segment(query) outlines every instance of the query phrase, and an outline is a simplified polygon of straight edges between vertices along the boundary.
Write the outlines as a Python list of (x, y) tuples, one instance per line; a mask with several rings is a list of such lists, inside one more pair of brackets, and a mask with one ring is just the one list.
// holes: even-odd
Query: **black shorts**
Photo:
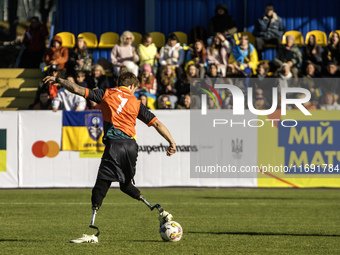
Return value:
[(98, 176), (99, 179), (108, 180), (112, 182), (116, 182), (129, 183), (134, 177), (136, 170), (136, 164), (138, 153), (138, 146), (135, 139), (115, 139), (105, 141), (106, 146), (102, 158), (101, 163), (99, 167)]

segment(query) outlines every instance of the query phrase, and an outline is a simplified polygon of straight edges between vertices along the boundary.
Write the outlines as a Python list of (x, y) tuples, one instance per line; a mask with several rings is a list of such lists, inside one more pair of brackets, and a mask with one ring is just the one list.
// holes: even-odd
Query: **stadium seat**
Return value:
[(135, 39), (134, 40), (133, 44), (136, 46), (139, 46), (137, 45), (141, 44), (142, 40), (142, 35), (140, 33), (136, 32), (132, 32), (133, 35)]
[(327, 44), (327, 37), (325, 32), (317, 30), (313, 30), (315, 31), (311, 31), (306, 34), (305, 42), (307, 45), (310, 35), (314, 35), (316, 39), (316, 43), (322, 46), (323, 47), (325, 47)]
[(115, 44), (117, 44), (119, 41), (119, 35), (117, 33), (111, 32), (105, 32), (107, 33), (103, 33), (100, 37), (100, 40), (98, 46), (98, 48), (106, 49), (111, 48), (113, 48)]
[(156, 47), (159, 48), (163, 47), (165, 44), (165, 37), (163, 33), (157, 32), (151, 32), (150, 35), (152, 37), (153, 41), (154, 44), (155, 42)]
[[(328, 41), (329, 43), (331, 36), (332, 38), (333, 33), (333, 31), (329, 34)], [(335, 30), (336, 31), (340, 36), (340, 30)]]
[(85, 40), (88, 48), (92, 49), (97, 48), (98, 44), (97, 38), (96, 34), (89, 32), (83, 32), (85, 33), (81, 33), (77, 36), (79, 37), (83, 37)]
[(73, 48), (74, 48), (75, 44), (75, 38), (74, 34), (73, 34), (69, 32), (61, 32), (57, 34), (57, 35), (61, 37), (62, 41), (62, 46), (70, 49)]
[(240, 39), (243, 34), (244, 34), (248, 35), (249, 43), (251, 43), (254, 47), (256, 43), (256, 40), (254, 36), (251, 32), (245, 31), (243, 32), (235, 33), (234, 36), (235, 42), (237, 46), (240, 43)]
[(181, 45), (182, 47), (184, 43), (185, 44), (187, 45), (188, 43), (188, 38), (186, 33), (178, 31), (174, 32), (173, 32), (177, 37), (178, 38)]
[(283, 35), (282, 40), (282, 44), (286, 44), (286, 36), (289, 35), (293, 35), (295, 38), (295, 44), (296, 44), (300, 47), (302, 47), (304, 43), (303, 38), (303, 36), (301, 32), (293, 30), (289, 31), (288, 31)]

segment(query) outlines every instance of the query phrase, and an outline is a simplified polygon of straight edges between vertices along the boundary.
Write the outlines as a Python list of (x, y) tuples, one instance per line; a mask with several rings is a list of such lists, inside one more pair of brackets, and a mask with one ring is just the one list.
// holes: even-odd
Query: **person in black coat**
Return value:
[(218, 4), (215, 9), (215, 15), (214, 17), (210, 19), (209, 23), (208, 30), (210, 36), (214, 36), (217, 32), (224, 34), (224, 36), (232, 36), (237, 30), (236, 23), (234, 19), (229, 13), (227, 5), (223, 4)]
[(110, 88), (110, 85), (108, 79), (106, 75), (104, 75), (104, 71), (103, 67), (98, 64), (94, 65), (92, 74), (89, 78), (87, 83), (90, 90), (91, 89), (105, 89)]

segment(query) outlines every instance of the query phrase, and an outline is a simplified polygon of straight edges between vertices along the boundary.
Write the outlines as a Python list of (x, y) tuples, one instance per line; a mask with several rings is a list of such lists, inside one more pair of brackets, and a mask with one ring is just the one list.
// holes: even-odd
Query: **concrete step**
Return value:
[(0, 88), (18, 88), (16, 89), (23, 88), (38, 88), (40, 83), (43, 80), (39, 78), (0, 78)]
[(43, 74), (40, 69), (28, 69), (16, 68), (18, 69), (12, 68), (0, 68), (0, 78), (37, 78), (41, 79), (43, 78)]
[(15, 97), (28, 98), (32, 98), (34, 99), (36, 94), (37, 88), (19, 88), (21, 89), (13, 88), (0, 88), (0, 97)]
[(22, 110), (28, 109), (28, 106), (33, 103), (33, 99), (32, 98), (28, 98), (10, 97), (0, 97), (0, 110), (6, 110), (9, 108), (16, 108)]

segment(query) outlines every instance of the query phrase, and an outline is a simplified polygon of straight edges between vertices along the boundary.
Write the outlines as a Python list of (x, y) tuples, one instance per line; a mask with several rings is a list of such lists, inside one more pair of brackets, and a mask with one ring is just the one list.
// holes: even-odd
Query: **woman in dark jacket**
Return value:
[(94, 64), (92, 76), (89, 77), (88, 84), (89, 89), (105, 89), (110, 88), (109, 82), (107, 77), (108, 76), (104, 75), (104, 69), (98, 64), (96, 64), (95, 66)]
[(304, 48), (303, 51), (303, 63), (304, 67), (303, 70), (304, 70), (308, 63), (312, 62), (317, 72), (321, 72), (322, 68), (322, 47), (318, 44), (316, 43), (316, 39), (314, 35), (311, 35), (309, 38), (308, 42)]

